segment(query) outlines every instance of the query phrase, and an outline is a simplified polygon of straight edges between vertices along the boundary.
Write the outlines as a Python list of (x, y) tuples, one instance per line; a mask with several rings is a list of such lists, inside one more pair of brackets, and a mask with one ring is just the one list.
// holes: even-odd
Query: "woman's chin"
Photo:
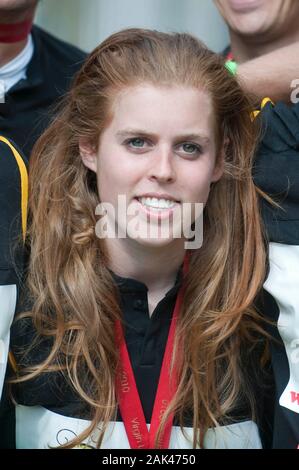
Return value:
[(145, 247), (160, 248), (168, 246), (178, 241), (179, 240), (172, 237), (158, 237), (152, 237), (140, 236), (140, 235), (136, 237), (136, 236), (131, 237), (129, 232), (128, 237), (132, 240), (133, 240), (137, 243)]

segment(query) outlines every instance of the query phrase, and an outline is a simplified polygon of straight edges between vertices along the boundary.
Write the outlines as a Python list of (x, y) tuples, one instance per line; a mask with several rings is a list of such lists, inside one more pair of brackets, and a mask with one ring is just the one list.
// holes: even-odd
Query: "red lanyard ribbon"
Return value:
[(13, 43), (18, 42), (27, 38), (32, 28), (32, 24), (33, 20), (31, 17), (29, 20), (24, 21), (20, 23), (6, 24), (0, 24), (0, 42), (5, 43)]
[[(158, 428), (162, 418), (177, 389), (178, 377), (178, 366), (175, 365), (170, 376), (170, 367), (174, 343), (177, 320), (183, 299), (183, 288), (181, 287), (178, 294), (172, 318), (166, 347), (163, 360), (149, 431), (147, 427), (133, 371), (122, 328), (120, 321), (116, 321), (116, 339), (120, 352), (120, 369), (117, 375), (116, 386), (117, 399), (131, 449), (153, 449)], [(158, 448), (164, 449), (169, 447), (170, 436), (172, 427), (173, 418), (173, 414), (170, 414), (161, 437), (158, 444)], [(188, 259), (186, 255), (185, 259), (183, 271), (185, 275), (188, 268)]]

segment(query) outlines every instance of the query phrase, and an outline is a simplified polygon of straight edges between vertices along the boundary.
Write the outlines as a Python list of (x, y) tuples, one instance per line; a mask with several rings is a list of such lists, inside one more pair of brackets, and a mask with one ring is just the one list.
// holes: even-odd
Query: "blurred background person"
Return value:
[(33, 24), (38, 0), (0, 0), (0, 81), (4, 90), (4, 103), (0, 103), (0, 125), (2, 133), (17, 143), (29, 158), (33, 146), (36, 140), (48, 124), (51, 118), (51, 106), (67, 91), (72, 78), (84, 59), (85, 54), (77, 48), (58, 39)]
[[(276, 326), (270, 329), (276, 340), (271, 343), (272, 363), (276, 385), (276, 399), (274, 411), (270, 406), (267, 413), (269, 421), (273, 420), (274, 427), (272, 447), (277, 448), (297, 448), (299, 444), (299, 375), (298, 371), (299, 345), (299, 297), (298, 293), (299, 271), (299, 103), (288, 106), (280, 101), (275, 105), (268, 102), (264, 107), (260, 115), (263, 121), (264, 129), (263, 137), (257, 152), (254, 171), (255, 181), (258, 187), (275, 198), (281, 207), (275, 207), (264, 200), (262, 204), (263, 216), (269, 242), (269, 273), (264, 285), (266, 293), (265, 300), (267, 307), (263, 309)], [(214, 0), (228, 26), (231, 42), (225, 53), (239, 64), (237, 71), (246, 87), (258, 95), (290, 100), (290, 83), (298, 76), (299, 26), (299, 2), (295, 0)]]
[(283, 100), (289, 103), (291, 92), (291, 84), (294, 79), (299, 78), (299, 2), (295, 0), (215, 0), (215, 4), (226, 23), (229, 31), (230, 43), (224, 52), (228, 58), (232, 59), (239, 64), (238, 73), (245, 87), (260, 98), (268, 96), (273, 100)]

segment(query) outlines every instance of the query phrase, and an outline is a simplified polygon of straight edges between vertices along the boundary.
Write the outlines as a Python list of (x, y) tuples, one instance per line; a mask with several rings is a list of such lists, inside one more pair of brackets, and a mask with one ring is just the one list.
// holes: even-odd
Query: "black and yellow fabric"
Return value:
[(22, 243), (24, 240), (26, 232), (26, 228), (28, 193), (28, 183), (27, 162), (14, 143), (13, 143), (5, 137), (0, 135), (0, 399), (2, 392), (3, 384), (7, 365), (10, 337), (10, 329), (15, 312), (18, 294), (18, 287), (22, 269)]

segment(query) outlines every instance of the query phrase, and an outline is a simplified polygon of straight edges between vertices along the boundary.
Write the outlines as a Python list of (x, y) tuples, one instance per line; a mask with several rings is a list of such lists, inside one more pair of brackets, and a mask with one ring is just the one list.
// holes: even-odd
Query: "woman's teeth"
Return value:
[(176, 202), (172, 200), (169, 200), (161, 198), (162, 199), (147, 197), (140, 197), (142, 198), (138, 198), (138, 201), (145, 206), (158, 210), (165, 209), (173, 208), (176, 204)]

